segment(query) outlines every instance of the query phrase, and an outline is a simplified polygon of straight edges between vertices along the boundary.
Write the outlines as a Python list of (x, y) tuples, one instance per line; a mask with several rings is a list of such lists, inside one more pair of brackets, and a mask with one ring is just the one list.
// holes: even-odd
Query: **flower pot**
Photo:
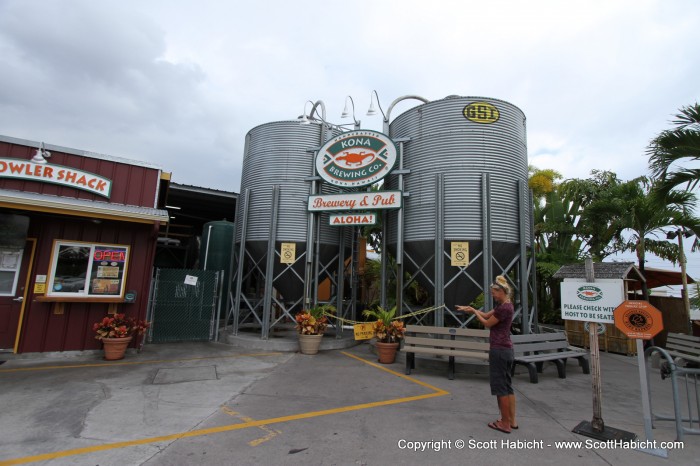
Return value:
[(132, 339), (132, 337), (127, 337), (123, 338), (102, 338), (103, 345), (104, 351), (104, 360), (119, 360), (124, 358), (125, 352), (128, 346)]
[(300, 350), (302, 354), (314, 354), (318, 353), (321, 342), (323, 335), (317, 335), (299, 334)]
[(396, 353), (399, 347), (399, 342), (391, 343), (387, 343), (377, 342), (376, 346), (379, 362), (383, 364), (391, 364), (395, 362)]

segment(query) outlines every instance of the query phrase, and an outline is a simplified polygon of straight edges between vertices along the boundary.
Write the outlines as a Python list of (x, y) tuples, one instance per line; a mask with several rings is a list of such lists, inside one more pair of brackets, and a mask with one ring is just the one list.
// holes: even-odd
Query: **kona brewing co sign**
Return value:
[(389, 137), (381, 133), (369, 130), (358, 130), (343, 133), (328, 141), (319, 151), (316, 158), (316, 168), (319, 175), (327, 182), (334, 185), (344, 187), (356, 187), (370, 185), (380, 180), (391, 171), (397, 161), (397, 150), (395, 145)]

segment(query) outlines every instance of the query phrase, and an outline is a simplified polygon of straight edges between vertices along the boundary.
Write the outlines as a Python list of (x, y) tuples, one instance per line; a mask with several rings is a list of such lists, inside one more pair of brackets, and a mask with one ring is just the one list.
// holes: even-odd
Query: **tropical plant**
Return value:
[(368, 318), (376, 319), (373, 330), (378, 341), (384, 343), (393, 343), (398, 342), (404, 337), (405, 329), (403, 322), (396, 319), (396, 306), (390, 309), (386, 309), (378, 306), (377, 307), (364, 310), (363, 315)]
[(536, 292), (540, 318), (542, 322), (558, 321), (557, 303), (559, 302), (559, 282), (552, 276), (562, 265), (581, 261), (580, 254), (581, 242), (576, 236), (576, 222), (580, 209), (578, 204), (562, 198), (557, 180), (562, 178), (560, 174), (553, 170), (541, 170), (531, 166), (529, 184), (533, 194), (534, 240), (534, 253), (536, 257), (536, 263), (537, 287)]
[(150, 325), (150, 323), (130, 317), (126, 317), (125, 314), (116, 314), (113, 316), (106, 316), (101, 321), (97, 322), (93, 325), (93, 329), (96, 333), (95, 339), (101, 340), (104, 338), (125, 338), (142, 334)]
[(335, 313), (336, 309), (333, 305), (327, 304), (322, 304), (307, 309), (297, 313), (295, 317), (296, 325), (296, 329), (299, 334), (308, 335), (323, 335), (329, 322), (327, 315)]
[[(664, 197), (648, 177), (640, 177), (617, 185), (609, 197), (600, 201), (591, 207), (587, 213), (592, 219), (599, 218), (610, 219), (622, 244), (622, 250), (634, 252), (637, 257), (639, 270), (644, 274), (647, 253), (649, 252), (663, 259), (675, 262), (680, 258), (679, 246), (666, 240), (666, 232), (669, 227), (683, 227), (695, 232), (700, 230), (700, 219), (692, 214), (696, 204), (696, 195), (686, 191), (670, 191)], [(648, 299), (648, 290), (645, 282), (642, 282), (642, 292), (644, 299)]]
[(596, 209), (600, 203), (606, 204), (610, 198), (615, 196), (617, 188), (622, 182), (618, 179), (616, 174), (610, 171), (592, 170), (590, 178), (565, 180), (560, 186), (558, 190), (564, 201), (576, 206), (578, 210), (578, 217), (575, 222), (575, 236), (582, 241), (580, 255), (584, 257), (589, 256), (595, 261), (601, 262), (607, 257), (623, 250), (624, 246), (618, 227), (612, 218), (598, 215)]
[(700, 105), (697, 103), (681, 108), (674, 121), (675, 128), (661, 132), (657, 137), (652, 140), (647, 150), (649, 157), (649, 167), (653, 177), (657, 180), (656, 187), (661, 195), (665, 195), (675, 188), (685, 186), (685, 190), (693, 190), (700, 181), (700, 168), (682, 168), (681, 163), (694, 162), (700, 160)]

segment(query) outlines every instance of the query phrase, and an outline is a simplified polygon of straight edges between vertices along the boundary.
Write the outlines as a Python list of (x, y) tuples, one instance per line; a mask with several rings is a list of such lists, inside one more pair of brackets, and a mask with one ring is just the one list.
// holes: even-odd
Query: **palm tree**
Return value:
[[(671, 191), (664, 197), (660, 195), (655, 185), (646, 177), (640, 177), (621, 184), (613, 190), (610, 196), (589, 207), (588, 216), (611, 219), (617, 230), (620, 239), (623, 233), (629, 234), (624, 244), (624, 250), (636, 253), (640, 272), (644, 275), (646, 253), (650, 252), (663, 259), (675, 262), (680, 258), (680, 252), (677, 244), (666, 241), (664, 227), (683, 227), (695, 232), (700, 231), (700, 219), (689, 213), (694, 210), (696, 203), (695, 195), (687, 191)], [(642, 291), (644, 299), (648, 299), (648, 291), (646, 283), (642, 283)], [(657, 239), (663, 234), (662, 240)]]
[(675, 127), (674, 129), (664, 131), (652, 140), (647, 150), (649, 157), (649, 167), (654, 178), (658, 180), (657, 187), (661, 195), (665, 195), (675, 188), (685, 185), (685, 190), (693, 190), (700, 181), (700, 168), (684, 168), (678, 164), (700, 160), (700, 105), (696, 103), (682, 108), (674, 121)]

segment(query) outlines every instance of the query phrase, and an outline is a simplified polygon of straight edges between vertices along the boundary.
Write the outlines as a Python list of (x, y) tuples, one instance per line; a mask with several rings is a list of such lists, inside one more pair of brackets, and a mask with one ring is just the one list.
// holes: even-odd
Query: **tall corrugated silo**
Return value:
[[(529, 198), (525, 116), (521, 110), (507, 102), (491, 98), (452, 96), (415, 107), (398, 116), (390, 125), (390, 136), (395, 140), (403, 138), (403, 167), (408, 173), (403, 175), (404, 191), (403, 222), (397, 222), (398, 212), (390, 212), (388, 220), (388, 248), (395, 253), (403, 224), (404, 267), (434, 296), (436, 305), (445, 303), (448, 313), (457, 304), (468, 304), (481, 293), (498, 273), (511, 272), (517, 292), (524, 290), (526, 306), (528, 274), (524, 256), (531, 243), (531, 206)], [(469, 266), (452, 266), (452, 247), (460, 243), (468, 243)], [(396, 189), (398, 176), (388, 177), (387, 189)]]
[[(322, 130), (327, 140), (340, 132), (316, 121), (301, 125), (299, 120), (266, 123), (251, 129), (246, 136), (236, 227), (236, 248), (244, 262), (239, 268), (239, 274), (244, 275), (240, 291), (248, 301), (245, 307), (254, 307), (253, 313), (262, 315), (262, 303), (258, 308), (256, 302), (275, 300), (284, 307), (288, 317), (292, 309), (303, 306), (304, 289), (307, 261), (305, 256), (310, 225), (307, 207), (314, 170), (314, 152), (322, 143)], [(319, 215), (313, 232), (314, 244), (318, 241), (317, 251), (313, 251), (326, 275), (335, 272), (333, 258), (338, 256), (340, 229), (330, 227), (327, 214)], [(294, 246), (294, 263), (284, 263), (281, 257), (290, 251), (282, 247)], [(336, 187), (318, 186), (319, 192), (337, 192)], [(273, 270), (271, 274), (266, 269), (271, 263)]]

